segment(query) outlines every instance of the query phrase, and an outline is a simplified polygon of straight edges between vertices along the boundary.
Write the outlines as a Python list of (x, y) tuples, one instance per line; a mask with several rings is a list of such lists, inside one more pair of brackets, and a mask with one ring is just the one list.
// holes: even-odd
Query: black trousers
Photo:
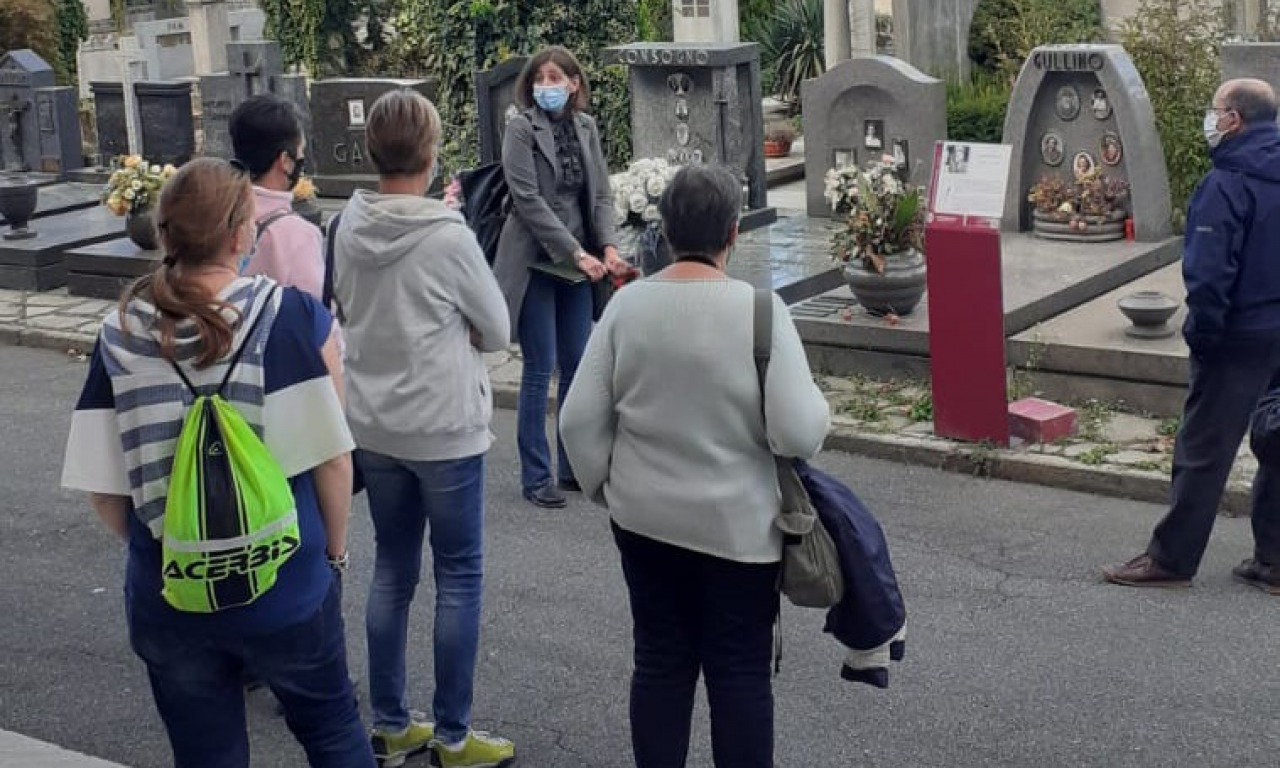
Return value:
[(700, 671), (705, 678), (710, 714), (714, 764), (718, 768), (773, 768), (773, 704), (771, 681), (772, 628), (779, 606), (777, 587), (778, 564), (753, 564), (731, 561), (663, 543), (625, 531), (615, 524), (613, 528), (630, 596), (635, 650), (630, 709), (633, 749), (637, 768), (683, 768), (686, 764), (696, 686)]
[[(1189, 392), (1175, 446), (1172, 480), (1172, 501), (1170, 509), (1155, 530), (1147, 551), (1156, 563), (1180, 577), (1189, 578), (1196, 573), (1208, 543), (1227, 480), (1259, 399), (1267, 392), (1280, 386), (1280, 335), (1267, 338), (1228, 341), (1205, 355), (1192, 353)], [(1255, 559), (1280, 565), (1280, 466), (1261, 465), (1253, 483), (1252, 521), (1255, 540)]]

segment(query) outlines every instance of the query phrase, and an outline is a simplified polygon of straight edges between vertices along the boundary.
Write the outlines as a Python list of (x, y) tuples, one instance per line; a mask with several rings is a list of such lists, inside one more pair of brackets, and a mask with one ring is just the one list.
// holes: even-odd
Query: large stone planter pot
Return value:
[(0, 212), (9, 224), (10, 230), (3, 235), (4, 240), (17, 240), (33, 238), (37, 234), (26, 226), (38, 205), (38, 184), (19, 178), (10, 179), (0, 178)]
[(1039, 238), (1058, 241), (1092, 243), (1116, 241), (1125, 238), (1125, 211), (1116, 211), (1104, 217), (1079, 217), (1074, 215), (1048, 214), (1035, 211), (1033, 215), (1033, 232)]
[(860, 260), (852, 260), (845, 265), (844, 275), (854, 296), (867, 313), (877, 317), (892, 314), (903, 316), (910, 314), (919, 303), (926, 290), (926, 268), (923, 254), (914, 249), (887, 256), (884, 276), (863, 267)]
[(159, 246), (157, 229), (150, 208), (139, 211), (131, 211), (126, 218), (126, 233), (130, 240), (142, 250), (157, 250)]

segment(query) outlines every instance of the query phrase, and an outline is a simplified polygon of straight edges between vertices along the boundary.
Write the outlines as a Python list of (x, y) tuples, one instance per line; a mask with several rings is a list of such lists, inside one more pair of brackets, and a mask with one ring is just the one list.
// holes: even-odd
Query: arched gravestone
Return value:
[(1143, 82), (1128, 54), (1119, 45), (1077, 45), (1037, 47), (1029, 56), (1016, 83), (1007, 110), (1003, 141), (1013, 147), (1008, 198), (1005, 205), (1004, 227), (1018, 231), (1030, 230), (1032, 208), (1026, 197), (1031, 187), (1044, 176), (1060, 176), (1068, 180), (1080, 153), (1086, 153), (1095, 165), (1105, 165), (1107, 175), (1126, 179), (1131, 185), (1129, 210), (1134, 221), (1136, 240), (1151, 242), (1163, 240), (1171, 234), (1171, 206), (1167, 169), (1151, 103)]
[(806, 208), (809, 216), (829, 217), (833, 214), (824, 196), (824, 177), (828, 169), (851, 162), (863, 167), (869, 161), (900, 152), (914, 182), (925, 183), (931, 178), (934, 142), (946, 138), (946, 83), (928, 76), (900, 59), (884, 56), (849, 59), (802, 86), (803, 120), (805, 139)]
[(518, 79), (527, 61), (528, 57), (514, 57), (506, 60), (491, 69), (475, 73), (479, 141), (479, 160), (481, 165), (501, 160), (502, 142), (507, 122), (518, 108), (515, 104), (515, 90)]

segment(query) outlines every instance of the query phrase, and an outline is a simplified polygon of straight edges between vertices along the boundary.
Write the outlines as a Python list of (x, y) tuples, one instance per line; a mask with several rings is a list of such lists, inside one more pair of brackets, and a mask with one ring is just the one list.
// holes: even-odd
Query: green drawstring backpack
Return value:
[(173, 367), (195, 398), (179, 434), (165, 507), (162, 548), (163, 598), (176, 610), (195, 613), (210, 613), (251, 603), (275, 585), (279, 569), (301, 545), (295, 502), (287, 478), (256, 433), (222, 394), (274, 295), (273, 288), (231, 361), (223, 380), (213, 395), (201, 395), (176, 362)]

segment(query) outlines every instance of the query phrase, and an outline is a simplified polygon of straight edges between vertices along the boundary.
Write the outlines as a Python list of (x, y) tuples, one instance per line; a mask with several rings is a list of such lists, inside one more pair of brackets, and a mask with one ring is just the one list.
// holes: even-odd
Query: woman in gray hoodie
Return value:
[[(469, 728), (481, 606), (484, 457), (491, 443), (492, 397), (481, 352), (505, 350), (511, 332), (504, 298), (473, 235), (460, 214), (425, 196), (435, 172), (442, 123), (432, 103), (416, 92), (395, 89), (375, 101), (366, 125), (367, 150), (380, 175), (378, 192), (357, 191), (342, 214), (335, 236), (334, 296), (346, 316), (347, 415), (357, 447), (355, 460), (366, 484), (376, 540), (376, 560), (366, 616), (374, 751), (384, 765), (398, 766), (410, 755), (431, 748), (443, 767), (506, 765), (515, 758), (512, 743)], [(405, 698), (408, 612), (420, 574), (425, 529), (428, 523), (436, 591), (434, 630), (435, 691), (432, 723), (413, 718)]]

